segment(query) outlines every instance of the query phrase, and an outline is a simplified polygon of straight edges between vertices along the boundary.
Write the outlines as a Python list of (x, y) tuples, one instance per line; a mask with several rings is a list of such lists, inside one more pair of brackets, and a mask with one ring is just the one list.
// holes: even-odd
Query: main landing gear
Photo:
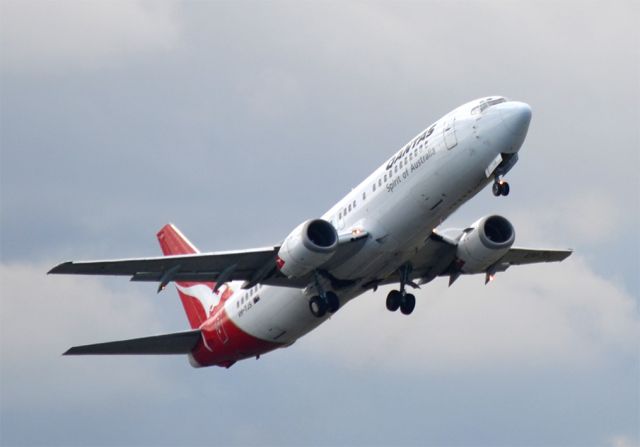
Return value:
[(321, 285), (317, 272), (315, 275), (315, 287), (319, 295), (313, 296), (309, 302), (309, 309), (314, 316), (321, 319), (328, 312), (332, 314), (338, 310), (340, 306), (340, 302), (337, 294), (332, 291), (325, 291)]
[(312, 314), (316, 317), (320, 318), (324, 316), (326, 312), (333, 313), (339, 309), (340, 305), (338, 297), (335, 293), (331, 291), (324, 292), (324, 296), (314, 296), (310, 299), (309, 304), (309, 308)]
[(509, 183), (503, 180), (498, 176), (496, 176), (494, 183), (492, 187), (492, 191), (494, 196), (506, 196), (510, 193), (510, 188)]
[(409, 276), (412, 268), (410, 264), (407, 264), (400, 268), (400, 275), (401, 279), (400, 284), (400, 290), (393, 290), (388, 293), (386, 300), (386, 306), (389, 311), (394, 312), (400, 309), (401, 313), (405, 315), (409, 315), (413, 312), (416, 303), (414, 295), (406, 292), (406, 285), (410, 285), (415, 288), (419, 286), (409, 280)]
[(404, 315), (408, 315), (412, 313), (415, 307), (415, 295), (407, 293), (396, 290), (389, 291), (386, 301), (386, 306), (388, 310), (394, 312), (399, 309)]

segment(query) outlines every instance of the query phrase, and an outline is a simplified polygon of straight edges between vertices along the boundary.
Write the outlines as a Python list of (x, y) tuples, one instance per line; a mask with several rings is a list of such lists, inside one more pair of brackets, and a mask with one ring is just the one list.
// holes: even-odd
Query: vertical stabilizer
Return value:
[[(209, 316), (214, 308), (220, 301), (221, 294), (214, 293), (215, 282), (196, 282), (180, 281), (175, 283), (182, 303), (192, 329), (193, 328), (198, 328)], [(172, 224), (167, 224), (156, 234), (164, 255), (168, 256), (175, 255), (194, 254), (199, 253), (198, 249), (185, 237), (179, 229)]]

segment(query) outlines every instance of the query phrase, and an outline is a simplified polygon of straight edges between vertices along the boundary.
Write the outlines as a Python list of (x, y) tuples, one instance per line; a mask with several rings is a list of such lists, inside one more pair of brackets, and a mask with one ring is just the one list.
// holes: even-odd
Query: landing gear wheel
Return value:
[(500, 180), (493, 183), (492, 190), (494, 196), (506, 196), (510, 193), (510, 188), (509, 184), (505, 181)]
[(406, 294), (401, 297), (400, 304), (400, 309), (402, 313), (402, 314), (407, 315), (411, 314), (413, 311), (415, 307), (415, 296), (412, 294)]
[(319, 318), (323, 317), (326, 313), (327, 309), (327, 302), (319, 296), (313, 296), (309, 302), (309, 308), (311, 312), (315, 317)]
[(389, 311), (393, 312), (397, 311), (400, 306), (401, 302), (402, 295), (399, 291), (395, 290), (393, 290), (389, 292), (389, 293), (386, 300), (386, 306)]
[(325, 295), (326, 300), (327, 304), (327, 309), (329, 313), (333, 313), (337, 311), (340, 307), (340, 303), (338, 297), (334, 292), (328, 291)]

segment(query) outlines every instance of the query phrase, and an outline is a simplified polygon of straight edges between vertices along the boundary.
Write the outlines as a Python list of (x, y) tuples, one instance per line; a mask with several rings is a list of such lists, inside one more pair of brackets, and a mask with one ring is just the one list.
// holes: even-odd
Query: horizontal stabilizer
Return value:
[(201, 330), (196, 330), (167, 334), (117, 341), (72, 347), (62, 355), (141, 355), (186, 354), (191, 352), (195, 347), (201, 338)]

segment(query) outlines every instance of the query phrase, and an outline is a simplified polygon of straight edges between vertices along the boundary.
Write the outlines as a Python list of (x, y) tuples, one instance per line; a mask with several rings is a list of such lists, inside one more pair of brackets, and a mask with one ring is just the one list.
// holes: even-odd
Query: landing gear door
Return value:
[(443, 126), (443, 136), (445, 144), (448, 150), (453, 149), (457, 144), (457, 140), (455, 132), (455, 117), (451, 116), (453, 117), (448, 117), (444, 119)]

